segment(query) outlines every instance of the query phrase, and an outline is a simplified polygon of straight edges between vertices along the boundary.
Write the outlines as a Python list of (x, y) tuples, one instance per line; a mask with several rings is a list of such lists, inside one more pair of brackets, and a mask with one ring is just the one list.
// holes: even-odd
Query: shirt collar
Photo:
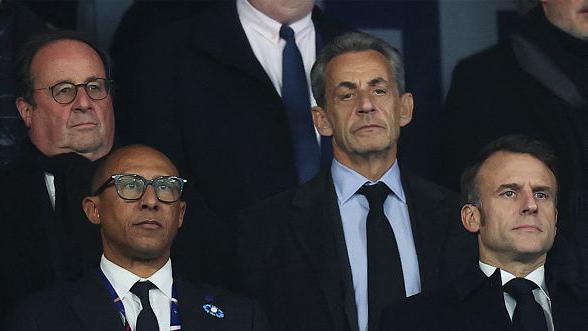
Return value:
[[(538, 268), (534, 270), (526, 276), (524, 278), (531, 281), (537, 285), (545, 294), (548, 299), (549, 297), (545, 280), (545, 269), (544, 264)], [(490, 277), (494, 273), (497, 268), (483, 262), (479, 261), (480, 268), (486, 276)], [(500, 270), (501, 275), (501, 279), (502, 285), (517, 277), (505, 270)]]
[[(248, 0), (237, 0), (237, 12), (242, 25), (250, 27), (255, 31), (265, 38), (277, 44), (280, 40), (279, 32), (282, 24), (269, 17), (251, 5)], [(304, 37), (307, 34), (312, 32), (312, 24), (311, 13), (297, 21), (290, 24), (289, 25), (294, 31), (296, 39)]]
[(332, 175), (335, 188), (340, 204), (345, 204), (357, 191), (360, 187), (367, 183), (372, 184), (379, 182), (385, 183), (395, 196), (404, 203), (406, 203), (405, 197), (401, 181), (399, 168), (397, 160), (395, 160), (391, 168), (379, 179), (375, 181), (371, 181), (365, 177), (334, 159), (332, 163), (331, 170)]
[(146, 279), (140, 277), (110, 261), (104, 256), (104, 255), (103, 254), (99, 265), (104, 274), (111, 284), (121, 300), (129, 295), (131, 287), (138, 281), (144, 281), (148, 280), (154, 284), (163, 294), (171, 300), (172, 298), (172, 285), (173, 281), (171, 261), (170, 258), (163, 267)]

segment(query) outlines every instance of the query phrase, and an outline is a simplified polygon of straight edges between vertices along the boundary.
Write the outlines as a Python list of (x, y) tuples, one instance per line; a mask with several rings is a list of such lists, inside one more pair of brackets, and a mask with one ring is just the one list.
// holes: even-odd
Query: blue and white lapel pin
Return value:
[(202, 306), (204, 311), (210, 315), (220, 319), (224, 318), (224, 312), (218, 307), (212, 304), (208, 303), (207, 303)]

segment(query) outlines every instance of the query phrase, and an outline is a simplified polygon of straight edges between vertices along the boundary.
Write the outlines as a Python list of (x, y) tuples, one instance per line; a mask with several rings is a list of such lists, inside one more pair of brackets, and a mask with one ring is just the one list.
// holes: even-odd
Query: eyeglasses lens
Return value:
[[(120, 176), (116, 182), (117, 193), (123, 198), (130, 200), (136, 200), (142, 197), (146, 189), (146, 180), (130, 175), (128, 176)], [(180, 198), (182, 190), (182, 182), (175, 178), (160, 178), (152, 182), (155, 193), (159, 200), (166, 202), (172, 202), (176, 201)]]
[(108, 84), (108, 80), (99, 78), (99, 79), (91, 80), (84, 84), (76, 85), (68, 82), (64, 82), (54, 86), (52, 90), (53, 96), (55, 100), (59, 103), (66, 104), (72, 102), (76, 98), (77, 94), (77, 86), (83, 86), (86, 92), (91, 99), (96, 100), (100, 100), (106, 98), (109, 89)]

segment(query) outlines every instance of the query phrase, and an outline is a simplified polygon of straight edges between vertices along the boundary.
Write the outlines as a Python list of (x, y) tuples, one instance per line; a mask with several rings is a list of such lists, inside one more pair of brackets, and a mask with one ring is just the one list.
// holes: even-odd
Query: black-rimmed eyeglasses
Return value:
[(87, 83), (74, 84), (70, 82), (60, 82), (52, 86), (34, 89), (37, 90), (42, 90), (47, 89), (51, 92), (52, 96), (57, 103), (64, 104), (68, 104), (74, 101), (77, 95), (79, 87), (83, 87), (89, 97), (93, 100), (100, 100), (105, 99), (108, 95), (113, 81), (105, 78), (95, 78), (85, 82)]
[(95, 196), (101, 193), (113, 182), (119, 197), (125, 200), (139, 200), (144, 194), (148, 185), (152, 185), (154, 191), (159, 201), (169, 203), (179, 200), (182, 194), (183, 187), (187, 180), (174, 176), (161, 176), (149, 180), (137, 174), (114, 174), (100, 186), (92, 195)]

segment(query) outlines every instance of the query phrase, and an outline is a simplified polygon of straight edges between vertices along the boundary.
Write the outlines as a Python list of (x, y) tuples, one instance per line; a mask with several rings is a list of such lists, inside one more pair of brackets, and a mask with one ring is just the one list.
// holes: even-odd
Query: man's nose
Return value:
[(521, 214), (533, 214), (537, 213), (538, 209), (537, 200), (536, 202), (535, 196), (533, 192), (527, 192), (523, 193), (523, 198), (521, 210)]
[(83, 86), (79, 86), (78, 88), (77, 86), (77, 94), (74, 100), (73, 101), (73, 109), (77, 111), (86, 111), (92, 108), (93, 102), (93, 101), (88, 95), (84, 87)]
[(358, 94), (358, 112), (361, 113), (367, 113), (371, 112), (375, 110), (374, 107), (371, 97), (371, 93), (368, 91), (359, 91)]
[(156, 195), (155, 191), (152, 185), (148, 185), (145, 192), (142, 197), (141, 200), (141, 207), (147, 209), (157, 209), (159, 208), (159, 204), (160, 202)]

